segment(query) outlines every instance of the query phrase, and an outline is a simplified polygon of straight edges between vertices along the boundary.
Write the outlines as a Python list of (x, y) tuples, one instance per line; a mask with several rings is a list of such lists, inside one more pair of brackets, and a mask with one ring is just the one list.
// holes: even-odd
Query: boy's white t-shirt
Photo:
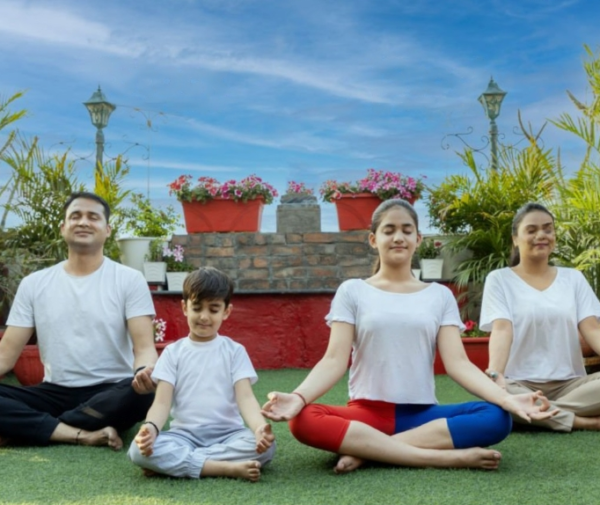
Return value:
[(174, 386), (174, 394), (171, 412), (172, 420), (170, 427), (193, 432), (200, 430), (228, 433), (241, 429), (245, 426), (236, 401), (234, 386), (237, 381), (248, 378), (253, 385), (257, 380), (257, 376), (249, 357), (244, 347), (227, 337), (219, 335), (209, 342), (196, 342), (187, 337), (168, 345), (164, 350), (155, 366), (152, 377), (155, 382), (159, 380), (167, 382)]
[(433, 368), (438, 330), (443, 326), (463, 327), (455, 298), (447, 287), (434, 283), (415, 293), (406, 294), (383, 291), (359, 279), (344, 281), (339, 287), (326, 320), (330, 325), (334, 322), (345, 322), (355, 326), (349, 382), (349, 395), (351, 400), (359, 399), (376, 400), (399, 404), (437, 404)]
[(529, 380), (535, 382), (543, 382), (551, 380), (565, 380), (586, 375), (578, 337), (578, 323), (590, 316), (600, 317), (600, 303), (583, 275), (575, 269), (557, 267), (557, 275), (552, 284), (546, 289), (541, 291), (529, 285), (510, 268), (505, 268), (491, 272), (486, 278), (481, 309), (480, 326), (484, 331), (491, 331), (493, 322), (498, 319), (505, 319), (511, 322), (513, 327), (513, 339), (505, 372), (505, 376), (514, 380)]
[(8, 326), (31, 328), (35, 327), (39, 349), (45, 372), (44, 381), (68, 387), (80, 387), (115, 382), (132, 376), (134, 359), (132, 343), (126, 327), (126, 320), (140, 316), (154, 316), (154, 308), (150, 291), (142, 274), (138, 271), (115, 262), (105, 257), (99, 269), (87, 276), (72, 276), (65, 271), (63, 262), (25, 277), (20, 284), (7, 321)]

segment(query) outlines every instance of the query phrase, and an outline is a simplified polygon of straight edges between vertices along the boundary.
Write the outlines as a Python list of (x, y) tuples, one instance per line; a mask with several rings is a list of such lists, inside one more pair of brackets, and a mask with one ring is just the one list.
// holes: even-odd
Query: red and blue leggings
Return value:
[(345, 436), (351, 421), (360, 421), (388, 435), (392, 435), (412, 429), (434, 420), (443, 418), (447, 421), (454, 448), (487, 447), (498, 443), (508, 436), (512, 427), (512, 421), (510, 415), (498, 406), (485, 402), (472, 402), (444, 405), (394, 404), (381, 401), (363, 400), (352, 400), (346, 407), (315, 404), (307, 405), (289, 424), (293, 436), (300, 442), (313, 447), (337, 453)]

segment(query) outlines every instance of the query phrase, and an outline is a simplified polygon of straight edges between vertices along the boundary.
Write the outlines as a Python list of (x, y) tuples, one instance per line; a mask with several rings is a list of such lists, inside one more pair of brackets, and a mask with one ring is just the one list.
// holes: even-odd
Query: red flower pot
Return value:
[[(13, 372), (21, 385), (26, 386), (30, 386), (38, 384), (42, 382), (44, 375), (44, 369), (40, 359), (39, 349), (37, 345), (26, 345), (13, 369)], [(160, 355), (164, 349), (170, 342), (159, 342), (155, 344), (157, 352)]]
[(360, 193), (358, 194), (342, 194), (340, 199), (335, 200), (339, 227), (340, 231), (361, 230), (370, 229), (372, 214), (382, 201), (380, 198), (369, 193)]
[[(483, 371), (488, 368), (489, 354), (488, 350), (489, 342), (489, 337), (473, 337), (471, 338), (463, 338), (461, 339), (468, 357), (470, 361)], [(438, 351), (436, 354), (434, 364), (434, 374), (447, 374)]]
[(187, 233), (220, 232), (258, 232), (260, 228), (264, 203), (263, 197), (245, 202), (239, 202), (218, 197), (204, 203), (182, 201), (185, 224)]
[(30, 386), (38, 384), (42, 382), (44, 375), (44, 368), (40, 360), (39, 349), (37, 345), (26, 345), (14, 366), (13, 372), (20, 384), (24, 386)]
[[(363, 230), (370, 229), (372, 216), (376, 208), (383, 202), (380, 198), (370, 193), (358, 193), (356, 194), (342, 194), (340, 198), (334, 201), (336, 207), (340, 231)], [(414, 204), (415, 198), (407, 200), (411, 205)]]

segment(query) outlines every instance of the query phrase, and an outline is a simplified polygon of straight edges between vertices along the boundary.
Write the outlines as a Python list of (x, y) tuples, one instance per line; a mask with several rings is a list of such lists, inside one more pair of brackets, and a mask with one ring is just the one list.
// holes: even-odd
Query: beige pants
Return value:
[[(559, 381), (549, 381), (544, 383), (506, 379), (507, 391), (512, 394), (526, 393), (541, 390), (546, 397), (550, 400), (552, 407), (560, 409), (559, 413), (550, 419), (541, 421), (532, 421), (531, 424), (553, 430), (568, 432), (572, 430), (575, 415), (582, 417), (591, 417), (600, 416), (600, 372), (579, 378)], [(518, 417), (513, 416), (513, 420), (518, 423), (530, 424)]]

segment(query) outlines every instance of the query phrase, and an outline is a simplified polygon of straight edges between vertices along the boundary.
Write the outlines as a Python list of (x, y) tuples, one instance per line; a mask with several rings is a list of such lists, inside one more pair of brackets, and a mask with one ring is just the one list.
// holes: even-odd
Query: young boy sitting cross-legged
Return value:
[[(184, 282), (182, 307), (189, 326), (189, 336), (166, 347), (153, 372), (152, 378), (157, 384), (155, 399), (128, 453), (132, 461), (143, 468), (148, 475), (158, 473), (178, 477), (196, 478), (214, 476), (236, 477), (256, 481), (260, 478), (260, 467), (272, 460), (275, 450), (274, 435), (263, 417), (251, 386), (258, 378), (244, 347), (229, 338), (218, 334), (222, 322), (229, 317), (232, 307), (230, 303), (234, 285), (227, 275), (212, 267), (203, 267), (189, 274)], [(171, 411), (172, 419), (169, 430), (161, 431)]]

